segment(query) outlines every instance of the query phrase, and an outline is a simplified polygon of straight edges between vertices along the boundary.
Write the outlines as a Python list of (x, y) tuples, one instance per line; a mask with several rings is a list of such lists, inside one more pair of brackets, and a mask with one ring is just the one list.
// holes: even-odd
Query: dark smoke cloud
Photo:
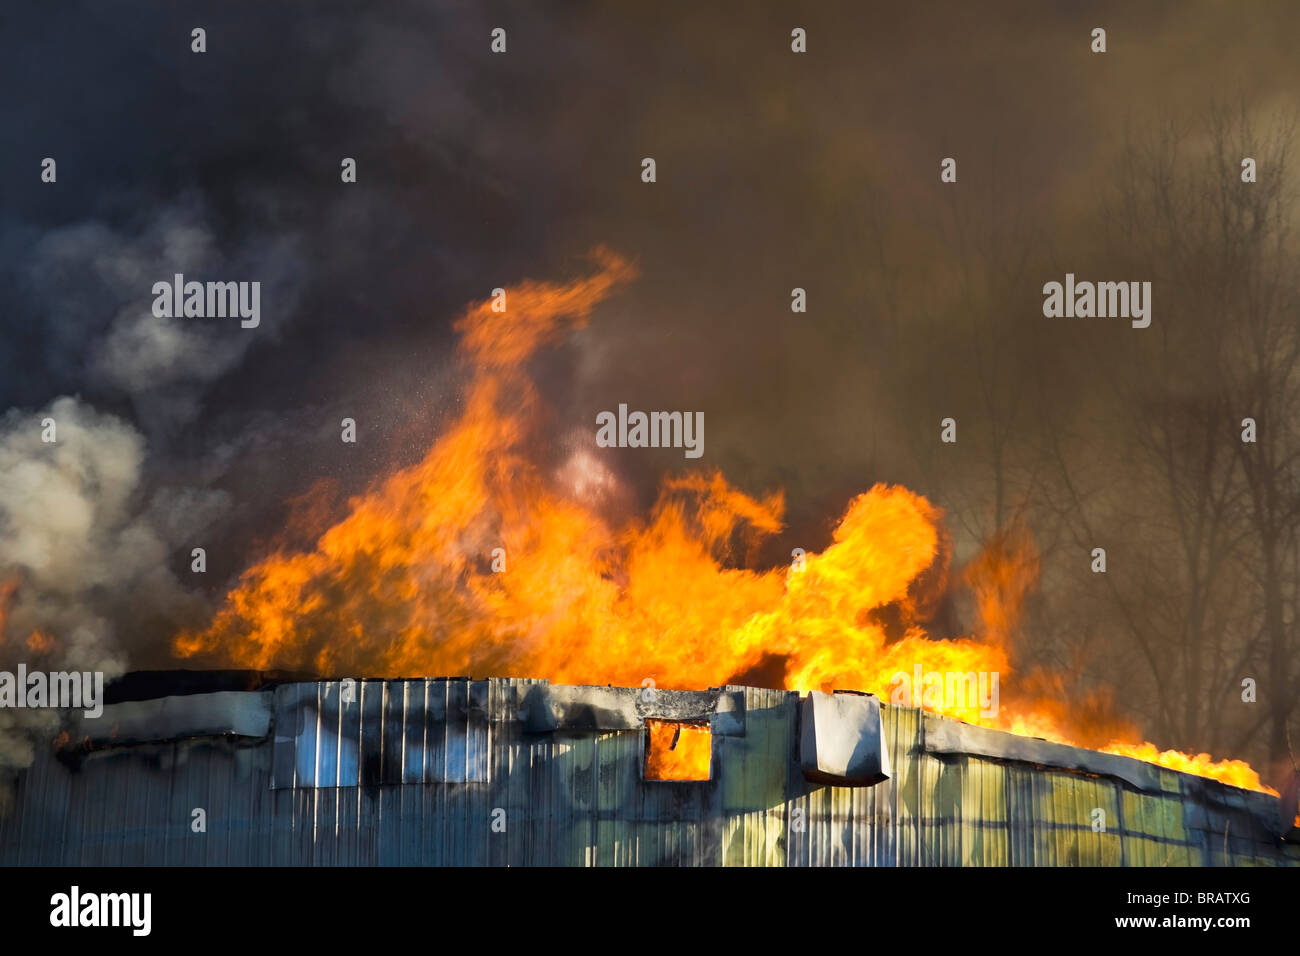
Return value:
[(199, 414), (202, 393), (208, 385), (237, 367), (256, 337), (232, 332), (230, 321), (182, 322), (156, 318), (152, 312), (154, 283), (182, 274), (189, 280), (258, 278), (263, 302), (281, 321), (269, 323), (263, 337), (283, 337), (295, 312), (296, 276), (302, 272), (290, 236), (260, 236), (229, 250), (221, 250), (197, 199), (159, 210), (137, 234), (127, 234), (97, 220), (53, 229), (34, 245), (27, 267), (27, 281), (35, 299), (49, 309), (38, 316), (47, 333), (50, 366), (82, 362), (84, 367), (68, 369), (96, 392), (128, 396), (147, 432), (165, 434), (189, 423)]
[[(790, 522), (765, 559), (823, 546), (843, 503), (876, 480), (905, 481), (948, 510), (955, 548), (966, 556), (998, 525), (991, 435), (973, 426), (952, 457), (936, 459), (932, 437), (942, 415), (993, 409), (1010, 433), (1009, 455), (1041, 448), (1047, 423), (1087, 430), (1091, 447), (1122, 456), (1124, 438), (1101, 422), (1089, 383), (1131, 345), (1120, 330), (1087, 340), (1043, 326), (1039, 288), (1079, 262), (1098, 262), (1106, 231), (1096, 217), (1124, 132), (1197, 111), (1215, 95), (1243, 96), (1255, 112), (1295, 108), (1300, 68), (1293, 49), (1300, 11), (1293, 3), (1235, 3), (1067, 4), (785, 5), (392, 3), (166, 4), (9, 4), (2, 20), (0, 178), (8, 187), (0, 228), (0, 409), (11, 409), (2, 441), (16, 469), (29, 454), (84, 522), (76, 534), (45, 541), (7, 475), (1, 564), (25, 574), (20, 620), (62, 627), (77, 655), (115, 668), (161, 662), (154, 634), (211, 599), (277, 535), (295, 495), (325, 478), (340, 502), (386, 466), (416, 459), (454, 405), (451, 321), (467, 303), (524, 277), (563, 278), (599, 242), (636, 261), (642, 277), (533, 370), (555, 409), (557, 436), (593, 425), (596, 411), (617, 407), (703, 410), (708, 423), (706, 459), (750, 491), (786, 487)], [(153, 319), (150, 285), (179, 271), (196, 278), (263, 281), (263, 327)], [(644, 504), (677, 454), (610, 459)], [(67, 421), (80, 446), (30, 444), (42, 408)], [(190, 546), (202, 539), (213, 568), (201, 586), (182, 574)], [(119, 566), (89, 591), (70, 584), (83, 562)], [(156, 595), (138, 635), (121, 593)], [(343, 416), (360, 422), (362, 445), (345, 453), (336, 432)], [(941, 157), (959, 158), (959, 186), (938, 184)], [(1090, 55), (1088, 30), (1106, 26), (1112, 51)], [(509, 54), (488, 52), (491, 27), (508, 29)], [(808, 29), (809, 54), (788, 52), (793, 25)], [(58, 159), (58, 184), (38, 182), (42, 157)], [(342, 157), (358, 159), (359, 183), (339, 183)], [(659, 183), (639, 182), (641, 157), (657, 158)], [(792, 287), (808, 289), (809, 313), (789, 312)], [(207, 29), (209, 53), (190, 53), (192, 27)]]

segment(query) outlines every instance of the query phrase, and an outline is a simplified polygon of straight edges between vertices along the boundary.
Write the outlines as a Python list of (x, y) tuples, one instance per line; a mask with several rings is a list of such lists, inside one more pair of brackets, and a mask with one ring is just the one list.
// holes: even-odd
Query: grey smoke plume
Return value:
[[(218, 241), (202, 202), (192, 197), (163, 208), (141, 231), (113, 228), (99, 221), (81, 222), (50, 231), (34, 245), (27, 276), (40, 302), (49, 304), (50, 347), (72, 356), (84, 355), (83, 380), (94, 387), (129, 395), (147, 432), (170, 431), (195, 419), (203, 389), (239, 365), (254, 342), (278, 337), (295, 308), (301, 271), (296, 239), (286, 235), (255, 234), (227, 247)], [(238, 320), (205, 318), (157, 318), (152, 313), (154, 282), (171, 282), (177, 272), (198, 281), (260, 281), (267, 322), (255, 331), (238, 328)]]
[[(0, 669), (13, 671), (19, 662), (40, 670), (102, 671), (108, 681), (124, 672), (132, 646), (157, 635), (148, 633), (203, 613), (202, 597), (184, 585), (173, 571), (200, 529), (222, 515), (228, 504), (224, 493), (160, 489), (143, 501), (141, 483), (147, 443), (132, 425), (93, 409), (74, 397), (61, 397), (39, 412), (11, 410), (0, 420), (0, 580), (10, 588), (0, 636)], [(36, 744), (56, 730), (60, 717), (53, 711), (2, 709), (0, 713), (0, 774), (30, 764)], [(44, 442), (41, 435), (52, 420), (56, 442)]]

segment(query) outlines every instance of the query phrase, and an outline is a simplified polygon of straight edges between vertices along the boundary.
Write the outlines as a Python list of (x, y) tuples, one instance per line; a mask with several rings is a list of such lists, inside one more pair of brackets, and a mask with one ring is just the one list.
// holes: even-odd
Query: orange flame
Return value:
[[(981, 635), (936, 641), (924, 631), (922, 609), (946, 572), (940, 509), (905, 488), (880, 484), (851, 500), (827, 547), (789, 568), (755, 570), (735, 565), (734, 554), (781, 530), (785, 500), (779, 490), (756, 498), (736, 489), (716, 470), (667, 478), (648, 517), (614, 522), (588, 492), (613, 480), (566, 482), (573, 470), (604, 472), (594, 449), (578, 449), (567, 466), (549, 473), (527, 451), (537, 445), (538, 397), (520, 367), (540, 346), (585, 323), (592, 309), (636, 273), (631, 265), (608, 250), (596, 250), (596, 272), (569, 284), (526, 282), (508, 291), (504, 314), (485, 302), (470, 309), (455, 323), (470, 373), (461, 413), (417, 464), (396, 471), (350, 502), (350, 512), (305, 551), (277, 551), (245, 571), (206, 631), (178, 635), (175, 653), (241, 667), (306, 669), (329, 675), (479, 675), (540, 677), (562, 682), (691, 688), (718, 686), (776, 662), (789, 689), (859, 689), (888, 699), (897, 674), (1009, 674), (1008, 644), (1023, 597), (1037, 578), (1037, 560), (1027, 534), (1012, 531), (995, 540), (964, 574), (984, 621)], [(974, 723), (1071, 742), (1070, 708), (1019, 700), (986, 717), (978, 703), (940, 699), (918, 703)], [(1159, 751), (1152, 744), (1116, 744), (1110, 750), (1260, 790), (1259, 777), (1244, 763)]]
[(47, 631), (39, 628), (33, 629), (24, 637), (17, 633), (9, 634), (9, 620), (11, 607), (16, 596), (22, 585), (21, 575), (14, 574), (0, 580), (0, 662), (12, 662), (24, 659), (32, 660), (49, 655), (56, 649), (57, 644), (53, 635)]
[(36, 628), (28, 637), (25, 642), (28, 650), (35, 654), (40, 654), (47, 653), (54, 648), (54, 640), (52, 636)]
[(669, 781), (698, 781), (710, 779), (711, 761), (711, 732), (708, 726), (648, 718), (646, 722), (648, 733), (645, 767), (645, 779)]
[(18, 589), (20, 582), (17, 576), (11, 576), (0, 580), (0, 645), (5, 639), (9, 609), (14, 595)]

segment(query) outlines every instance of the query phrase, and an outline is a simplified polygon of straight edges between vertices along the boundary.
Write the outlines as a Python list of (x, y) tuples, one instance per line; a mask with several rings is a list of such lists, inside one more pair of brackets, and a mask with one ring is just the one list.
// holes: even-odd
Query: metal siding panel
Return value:
[(383, 739), (383, 722), (386, 681), (363, 681), (360, 686), (361, 693), (360, 740), (359, 749), (360, 785), (363, 789), (370, 790), (381, 783)]
[(443, 782), (460, 783), (467, 780), (468, 736), (465, 715), (468, 704), (467, 686), (463, 681), (448, 682), (444, 685), (446, 689), (446, 715), (444, 729), (445, 738)]
[[(72, 773), (46, 747), (18, 781), (13, 812), (0, 823), (0, 863), (408, 864), (795, 865), (1059, 865), (1074, 862), (1110, 865), (1295, 864), (1300, 850), (1270, 844), (1250, 799), (1162, 769), (1160, 793), (1143, 794), (1110, 778), (1090, 778), (969, 755), (937, 758), (922, 748), (924, 727), (913, 709), (883, 707), (882, 724), (895, 775), (869, 790), (808, 785), (792, 764), (799, 719), (791, 692), (746, 689), (744, 736), (714, 736), (714, 780), (707, 784), (656, 784), (640, 780), (641, 732), (524, 734), (517, 718), (519, 691), (532, 681), (361, 681), (357, 702), (339, 709), (337, 683), (284, 685), (274, 691), (275, 738), (252, 747), (205, 739), (94, 752)], [(208, 811), (208, 833), (190, 832), (190, 811), (200, 805)], [(506, 833), (491, 833), (491, 810), (506, 809)], [(1107, 833), (1091, 831), (1092, 808), (1107, 812)], [(791, 827), (795, 808), (806, 811), (803, 833)], [(361, 787), (361, 766), (373, 771)]]
[(294, 744), (295, 760), (293, 787), (312, 787), (318, 785), (321, 720), (321, 707), (320, 698), (323, 688), (319, 686), (316, 689), (316, 699), (309, 704), (304, 703), (297, 713), (296, 718), (298, 725)]
[(203, 785), (201, 790), (189, 792), (191, 806), (182, 817), (168, 822), (168, 828), (175, 826), (183, 827), (185, 832), (194, 833), (190, 824), (190, 811), (201, 804), (207, 811), (206, 832), (192, 834), (200, 838), (206, 865), (229, 866), (229, 847), (230, 815), (229, 798), (231, 779), (228, 757), (218, 753), (212, 744), (190, 744), (187, 756), (189, 760), (196, 761), (203, 767)]
[[(37, 756), (34, 765), (19, 776), (14, 785), (15, 791), (13, 797), (16, 809), (11, 813), (0, 815), (0, 835), (4, 835), (9, 848), (0, 854), (0, 860), (6, 864), (21, 865), (32, 865), (38, 849), (37, 841), (28, 836), (28, 827), (47, 824), (42, 813), (24, 813), (20, 810), (30, 803), (29, 794), (34, 789), (42, 793), (42, 801), (36, 803), (37, 808), (42, 805), (45, 787), (42, 778), (47, 773), (47, 764)], [(9, 825), (5, 825), (5, 818), (9, 819)]]
[(424, 717), (428, 682), (423, 680), (403, 681), (403, 693), (402, 734), (404, 754), (402, 764), (401, 781), (406, 784), (414, 784), (425, 780), (425, 741), (426, 725)]
[(425, 738), (425, 768), (423, 780), (427, 783), (446, 780), (446, 730), (447, 708), (447, 681), (431, 680), (426, 685)]
[(316, 726), (318, 756), (316, 774), (317, 785), (323, 787), (338, 787), (340, 783), (340, 764), (342, 727), (341, 690), (338, 682), (331, 681), (321, 683), (318, 693), (318, 714)]
[(467, 682), (467, 712), (465, 716), (466, 736), (466, 782), (488, 783), (490, 779), (489, 767), (490, 743), (490, 723), (488, 719), (488, 712), (490, 697), (489, 680)]
[(294, 771), (296, 739), (299, 729), (296, 724), (301, 717), (301, 711), (298, 705), (299, 685), (285, 685), (275, 689), (275, 703), (273, 725), (273, 785), (277, 787), (292, 787)]
[[(355, 686), (351, 699), (346, 701), (339, 699), (339, 712), (337, 764), (338, 787), (357, 788), (361, 779), (361, 755), (362, 713), (361, 684)], [(341, 819), (342, 825), (349, 826), (348, 819), (345, 814)], [(340, 795), (340, 806), (346, 808), (342, 795)], [(351, 825), (355, 825), (355, 817), (351, 817)]]
[(379, 779), (383, 785), (397, 785), (402, 783), (405, 736), (404, 727), (405, 681), (382, 681), (381, 754)]

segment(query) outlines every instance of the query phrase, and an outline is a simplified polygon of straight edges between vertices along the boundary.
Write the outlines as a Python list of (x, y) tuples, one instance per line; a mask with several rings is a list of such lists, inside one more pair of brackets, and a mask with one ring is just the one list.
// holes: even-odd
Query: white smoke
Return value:
[[(127, 630), (141, 621), (178, 621), (203, 611), (202, 597), (184, 586), (170, 568), (179, 552), (186, 555), (197, 531), (223, 513), (227, 505), (224, 494), (163, 489), (142, 501), (141, 480), (146, 448), (142, 435), (126, 421), (98, 412), (73, 397), (60, 397), (42, 411), (10, 410), (0, 421), (0, 582), (13, 585), (0, 636), (0, 669), (13, 672), (19, 662), (40, 670), (102, 671), (107, 682), (125, 671), (134, 635)], [(29, 764), (36, 744), (55, 730), (59, 716), (52, 711), (0, 709), (0, 774)], [(55, 442), (43, 441), (52, 424)], [(32, 633), (42, 636), (29, 644)]]

